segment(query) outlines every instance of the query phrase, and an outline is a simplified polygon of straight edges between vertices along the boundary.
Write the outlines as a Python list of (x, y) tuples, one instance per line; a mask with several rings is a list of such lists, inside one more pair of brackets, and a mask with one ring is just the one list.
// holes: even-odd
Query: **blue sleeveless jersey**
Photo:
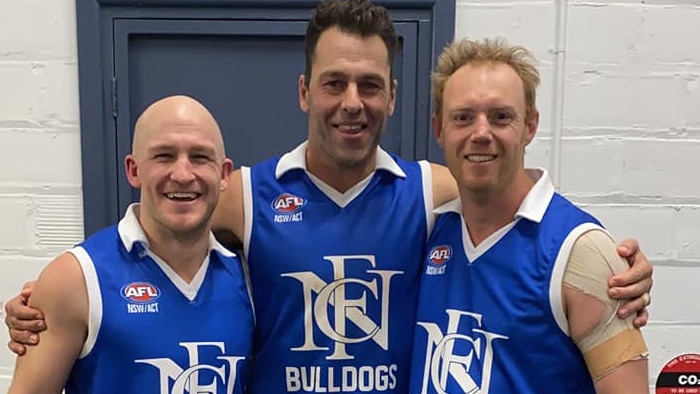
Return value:
[[(554, 192), (540, 223), (522, 218), (487, 250), (470, 262), (463, 248), (463, 235), (466, 231), (460, 213), (446, 212), (438, 218), (428, 244), (422, 277), (412, 362), (411, 394), (424, 393), (534, 393), (538, 394), (595, 393), (593, 383), (579, 349), (560, 327), (566, 324), (562, 308), (558, 321), (552, 305), (561, 304), (560, 294), (561, 278), (552, 280), (555, 263), (562, 275), (573, 242), (584, 228), (599, 228), (597, 220)], [(550, 300), (550, 283), (555, 296)]]
[(420, 165), (391, 156), (405, 173), (405, 178), (379, 168), (364, 190), (344, 207), (338, 206), (319, 189), (302, 169), (289, 170), (277, 179), (275, 175), (277, 158), (250, 168), (252, 204), (252, 228), (247, 252), (257, 324), (250, 386), (252, 394), (305, 393), (407, 393), (412, 339), (421, 262), (427, 236), (426, 212)]
[[(210, 252), (210, 262), (202, 284), (193, 300), (187, 299), (146, 252), (140, 243), (136, 243), (129, 253), (121, 241), (116, 225), (97, 233), (71, 252), (81, 261), (82, 268), (93, 266), (99, 288), (96, 299), (90, 299), (91, 329), (95, 328), (97, 335), (89, 352), (75, 363), (66, 386), (66, 393), (158, 393), (162, 394), (209, 393), (227, 394), (242, 393), (251, 342), (253, 326), (253, 313), (239, 259), (235, 255), (225, 256), (215, 251)], [(89, 295), (96, 282), (89, 282), (89, 271), (85, 276)]]

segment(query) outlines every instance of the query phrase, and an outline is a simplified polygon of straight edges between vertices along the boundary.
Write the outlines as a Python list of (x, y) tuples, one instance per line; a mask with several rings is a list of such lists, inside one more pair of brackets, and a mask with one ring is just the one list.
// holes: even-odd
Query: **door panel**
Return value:
[[(117, 94), (117, 157), (121, 160), (130, 151), (133, 126), (139, 114), (152, 102), (167, 95), (184, 94), (195, 97), (207, 106), (218, 121), (223, 133), (228, 156), (234, 160), (236, 166), (252, 164), (288, 151), (305, 139), (308, 131), (307, 116), (300, 110), (298, 100), (298, 78), (304, 68), (303, 38), (306, 27), (306, 21), (196, 20), (157, 20), (117, 19), (114, 23), (114, 60)], [(395, 23), (401, 44), (393, 65), (392, 73), (399, 83), (396, 109), (382, 138), (382, 147), (414, 160), (416, 127), (416, 69), (420, 52), (417, 46), (417, 22)], [(139, 199), (138, 191), (131, 189), (121, 170), (118, 181), (120, 213), (130, 202)]]

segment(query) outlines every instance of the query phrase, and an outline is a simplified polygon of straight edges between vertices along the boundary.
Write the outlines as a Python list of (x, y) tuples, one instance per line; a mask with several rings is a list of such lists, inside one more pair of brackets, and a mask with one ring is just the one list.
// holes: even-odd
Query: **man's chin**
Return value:
[(336, 151), (336, 161), (340, 164), (346, 167), (358, 167), (366, 165), (371, 156), (372, 151), (373, 147), (364, 146), (359, 148), (351, 148), (347, 147)]
[(199, 215), (193, 216), (172, 218), (167, 222), (168, 227), (172, 233), (179, 235), (193, 236), (200, 232), (205, 232), (208, 230), (206, 225), (206, 221)]

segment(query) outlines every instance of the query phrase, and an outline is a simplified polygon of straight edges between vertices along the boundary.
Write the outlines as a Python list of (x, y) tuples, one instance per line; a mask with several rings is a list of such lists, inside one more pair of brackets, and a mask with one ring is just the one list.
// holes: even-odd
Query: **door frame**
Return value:
[[(306, 0), (81, 0), (76, 2), (79, 92), (84, 232), (86, 237), (106, 226), (115, 224), (124, 212), (119, 212), (119, 175), (123, 170), (122, 157), (118, 157), (116, 124), (119, 107), (117, 85), (115, 76), (114, 45), (114, 28), (117, 19), (220, 19), (279, 20), (282, 14), (286, 20), (308, 20), (318, 1)], [(423, 65), (432, 68), (444, 46), (454, 38), (455, 0), (380, 0), (375, 3), (386, 6), (395, 22), (418, 22), (420, 43), (431, 46), (432, 59), (419, 59), (418, 70)], [(419, 133), (415, 139), (415, 157), (438, 161), (442, 161), (440, 149), (428, 133)], [(429, 108), (429, 111), (416, 111), (427, 114), (432, 113), (432, 106), (429, 88), (421, 87), (416, 91), (418, 108)], [(416, 121), (430, 126), (430, 119), (424, 116)]]

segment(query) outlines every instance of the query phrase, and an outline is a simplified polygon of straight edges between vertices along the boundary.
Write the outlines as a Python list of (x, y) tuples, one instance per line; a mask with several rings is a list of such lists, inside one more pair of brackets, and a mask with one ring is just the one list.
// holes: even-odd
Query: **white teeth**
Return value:
[(338, 128), (342, 131), (348, 131), (352, 132), (355, 131), (359, 131), (364, 127), (360, 124), (356, 124), (352, 125), (339, 125)]
[(484, 154), (470, 154), (466, 156), (466, 159), (471, 162), (482, 163), (480, 162), (485, 162), (493, 160), (497, 157), (496, 155)]
[(166, 197), (170, 199), (193, 199), (197, 198), (197, 193), (191, 192), (174, 192), (170, 193), (166, 193)]

